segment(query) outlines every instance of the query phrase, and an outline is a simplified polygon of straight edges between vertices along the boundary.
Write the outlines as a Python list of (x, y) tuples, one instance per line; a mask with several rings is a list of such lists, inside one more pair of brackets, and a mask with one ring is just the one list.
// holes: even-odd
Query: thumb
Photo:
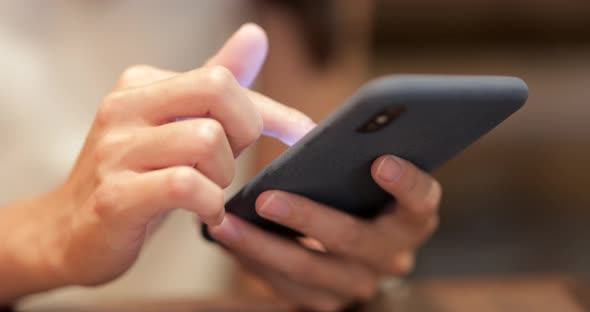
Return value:
[(245, 24), (229, 38), (221, 49), (208, 61), (206, 65), (219, 65), (225, 67), (230, 70), (241, 85), (245, 87), (249, 87), (257, 76), (265, 60), (268, 49), (268, 41), (265, 31), (259, 26), (252, 23)]

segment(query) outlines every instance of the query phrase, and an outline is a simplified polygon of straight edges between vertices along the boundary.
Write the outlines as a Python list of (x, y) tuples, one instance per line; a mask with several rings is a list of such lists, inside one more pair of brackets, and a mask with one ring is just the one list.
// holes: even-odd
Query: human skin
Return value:
[(234, 176), (235, 158), (264, 132), (289, 142), (297, 139), (315, 125), (307, 116), (244, 88), (253, 81), (263, 62), (266, 51), (266, 36), (258, 26), (248, 25), (239, 30), (215, 56), (202, 67), (185, 73), (172, 73), (143, 65), (131, 67), (122, 74), (113, 92), (107, 95), (98, 107), (95, 119), (79, 157), (65, 181), (50, 192), (12, 203), (0, 210), (0, 293), (0, 302), (6, 302), (23, 295), (67, 285), (99, 285), (117, 278), (133, 264), (150, 228), (167, 212), (178, 207), (194, 212), (202, 222), (212, 225), (219, 224), (224, 216), (223, 188), (229, 185)]
[[(440, 188), (436, 181), (407, 162), (390, 155), (377, 159), (372, 170), (376, 182), (398, 199), (396, 207), (372, 222), (361, 221), (295, 195), (274, 191), (263, 193), (257, 202), (257, 210), (262, 216), (300, 231), (313, 239), (315, 245), (288, 242), (261, 231), (224, 212), (223, 190), (233, 180), (236, 157), (263, 134), (277, 138), (290, 145), (315, 126), (304, 114), (244, 88), (255, 78), (264, 60), (267, 44), (264, 32), (256, 25), (246, 25), (230, 38), (223, 48), (202, 67), (185, 73), (177, 73), (146, 66), (132, 67), (122, 75), (114, 91), (104, 98), (77, 162), (64, 182), (47, 193), (16, 202), (0, 209), (0, 237), (4, 238), (0, 248), (0, 280), (9, 282), (0, 286), (0, 302), (9, 302), (24, 295), (69, 285), (95, 286), (112, 281), (128, 270), (136, 259), (149, 231), (166, 212), (180, 207), (195, 213), (201, 221), (211, 226), (211, 234), (248, 268), (254, 271), (281, 295), (294, 305), (323, 310), (334, 310), (356, 299), (368, 299), (375, 294), (379, 277), (406, 274), (411, 268), (414, 251), (436, 226), (436, 210), (440, 197)], [(311, 252), (311, 247), (323, 252)]]

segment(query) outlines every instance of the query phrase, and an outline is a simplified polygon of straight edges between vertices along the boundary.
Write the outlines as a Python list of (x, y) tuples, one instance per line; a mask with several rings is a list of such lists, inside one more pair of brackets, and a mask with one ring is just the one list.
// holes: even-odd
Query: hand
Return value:
[(296, 305), (322, 311), (335, 311), (359, 300), (368, 300), (375, 295), (381, 278), (402, 276), (412, 271), (415, 251), (434, 231), (438, 223), (437, 210), (441, 197), (441, 188), (437, 181), (408, 162), (394, 156), (383, 156), (376, 160), (371, 168), (374, 180), (397, 199), (380, 217), (370, 221), (362, 220), (296, 195), (278, 191), (267, 191), (258, 198), (256, 205), (258, 215), (302, 233), (307, 237), (299, 242), (289, 241), (265, 232), (229, 214), (220, 225), (211, 228), (212, 236), (230, 250), (243, 265), (267, 282), (281, 295)]
[[(260, 28), (251, 25), (241, 28), (204, 67), (185, 73), (176, 73), (145, 66), (136, 66), (124, 72), (114, 92), (105, 97), (99, 108), (83, 149), (67, 180), (42, 203), (31, 205), (29, 214), (36, 216), (26, 221), (32, 230), (43, 228), (46, 232), (27, 235), (42, 237), (39, 249), (29, 254), (39, 255), (27, 262), (40, 262), (58, 281), (53, 285), (95, 285), (107, 282), (119, 276), (133, 264), (141, 248), (149, 228), (165, 213), (179, 207), (193, 212), (209, 225), (219, 224), (224, 216), (224, 202), (223, 189), (230, 184), (234, 175), (234, 158), (263, 133), (282, 138), (286, 143), (297, 139), (314, 126), (312, 121), (304, 115), (242, 87), (254, 79), (265, 58), (267, 43), (265, 34)], [(26, 240), (12, 245), (30, 245)]]

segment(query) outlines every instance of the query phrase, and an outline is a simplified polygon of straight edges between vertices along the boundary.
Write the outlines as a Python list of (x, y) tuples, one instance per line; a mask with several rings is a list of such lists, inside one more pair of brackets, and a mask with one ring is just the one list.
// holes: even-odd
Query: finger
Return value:
[(397, 275), (406, 275), (412, 268), (414, 262), (408, 263), (407, 255), (400, 263), (400, 254), (406, 252), (409, 248), (407, 242), (400, 239), (404, 236), (392, 235), (371, 223), (300, 196), (280, 191), (268, 191), (261, 194), (257, 200), (256, 205), (257, 213), (264, 218), (285, 226), (319, 241), (328, 252), (347, 257), (367, 264), (377, 271)]
[(261, 115), (264, 126), (263, 134), (267, 136), (273, 137), (280, 140), (284, 143), (290, 146), (294, 144), (316, 126), (312, 119), (303, 113), (295, 109), (277, 102), (259, 93), (249, 90), (248, 95)]
[[(264, 30), (255, 24), (249, 23), (244, 25), (229, 38), (224, 45), (207, 63), (207, 65), (217, 65), (224, 66), (232, 72), (241, 85), (246, 87), (251, 84), (258, 74), (264, 62), (268, 49), (268, 40)], [(144, 86), (160, 80), (167, 79), (180, 73), (160, 69), (147, 65), (136, 65), (128, 68), (124, 71), (116, 85), (115, 90)]]
[(249, 23), (244, 25), (229, 38), (224, 45), (207, 63), (207, 65), (216, 65), (225, 67), (233, 74), (242, 86), (249, 87), (258, 74), (265, 60), (268, 49), (268, 40), (266, 34), (262, 28), (255, 24)]
[[(280, 103), (266, 96), (252, 90), (244, 89), (263, 119), (264, 129), (264, 135), (276, 138), (288, 145), (292, 145), (315, 127), (315, 123), (305, 114), (295, 109)], [(160, 69), (144, 65), (139, 65), (127, 69), (120, 78), (119, 89), (144, 86), (154, 82), (170, 78), (180, 73)], [(232, 71), (235, 76), (237, 74)]]
[[(244, 89), (251, 100), (262, 117), (264, 128), (263, 134), (277, 139), (290, 146), (296, 142), (315, 127), (315, 123), (305, 114), (295, 109), (277, 102), (272, 99), (252, 90)], [(168, 79), (180, 73), (160, 69), (144, 65), (139, 65), (130, 68), (125, 71), (121, 77), (118, 85), (118, 89), (122, 89), (130, 87), (141, 87), (157, 81)], [(236, 77), (240, 77), (240, 72), (230, 69)], [(230, 52), (224, 52), (225, 56)]]
[(397, 202), (396, 209), (396, 214), (406, 222), (413, 223), (420, 225), (429, 222), (432, 216), (436, 214), (442, 195), (442, 189), (439, 183), (431, 176), (419, 169), (409, 162), (394, 156), (381, 156), (373, 164), (371, 170), (373, 178), (383, 189), (391, 194), (395, 197)]
[(238, 257), (238, 261), (248, 270), (267, 282), (277, 294), (298, 307), (303, 308), (310, 309), (314, 311), (338, 311), (346, 305), (347, 301), (342, 297), (321, 289), (306, 286), (293, 282), (281, 275), (271, 271), (267, 268), (256, 263), (248, 259)]
[(109, 220), (115, 225), (126, 227), (140, 227), (145, 226), (159, 214), (178, 208), (186, 209), (195, 213), (206, 223), (210, 225), (219, 224), (223, 218), (224, 212), (224, 199), (222, 189), (212, 182), (199, 172), (190, 167), (174, 167), (130, 176), (122, 177), (118, 176), (107, 181), (96, 190), (95, 201), (96, 213), (100, 216)]
[(426, 216), (418, 222), (413, 220), (408, 221), (408, 217), (401, 213), (397, 213), (404, 208), (394, 203), (394, 204), (375, 220), (374, 225), (385, 237), (395, 237), (395, 245), (397, 251), (410, 251), (418, 248), (434, 233), (438, 226), (439, 220), (438, 214), (433, 212), (431, 216)]
[(376, 288), (376, 276), (364, 266), (308, 250), (295, 243), (265, 232), (233, 216), (228, 214), (219, 226), (211, 227), (210, 233), (219, 242), (239, 256), (248, 258), (283, 275), (293, 282), (323, 289), (327, 289), (342, 296), (362, 299), (372, 297)]
[[(265, 58), (268, 47), (268, 41), (265, 33), (260, 27), (254, 24), (245, 24), (230, 38), (219, 52), (207, 62), (207, 65), (218, 65), (227, 68), (236, 78), (242, 86), (249, 86), (260, 70)], [(258, 93), (247, 90), (248, 95), (256, 106), (263, 119), (264, 127), (264, 134), (278, 139), (291, 146), (313, 128), (316, 124), (304, 114)], [(121, 81), (126, 82), (124, 86), (139, 86), (148, 84), (152, 82), (169, 78), (178, 74), (171, 71), (167, 71), (143, 65), (139, 65), (126, 70), (122, 77)]]
[(233, 179), (235, 168), (235, 160), (223, 128), (216, 120), (208, 118), (198, 118), (185, 120), (154, 127), (148, 127), (140, 129), (138, 134), (134, 135), (133, 140), (127, 145), (131, 145), (128, 153), (123, 160), (123, 165), (140, 171), (157, 169), (174, 166), (190, 166), (194, 167), (222, 188), (227, 187)]
[[(228, 40), (220, 51), (208, 61), (206, 65), (217, 65), (225, 67), (235, 76), (242, 86), (248, 87), (258, 74), (264, 62), (268, 49), (268, 39), (263, 29), (254, 24), (245, 24)], [(311, 119), (304, 114), (294, 109), (279, 103), (267, 97), (249, 90), (248, 95), (254, 103), (262, 117), (264, 125), (264, 134), (278, 139), (289, 145), (293, 144), (311, 130), (315, 125)]]
[(134, 65), (124, 70), (116, 84), (114, 90), (120, 90), (128, 88), (140, 87), (162, 80), (167, 79), (174, 76), (178, 74), (177, 72), (168, 71), (157, 68), (147, 65)]
[[(263, 121), (255, 107), (243, 90), (237, 83), (231, 73), (221, 66), (202, 68), (142, 87), (123, 90), (112, 94), (104, 101), (98, 114), (103, 122), (128, 122), (139, 119), (148, 125), (160, 125), (174, 120), (178, 118), (197, 117), (210, 117), (216, 119), (223, 125), (233, 150), (236, 155), (258, 138), (263, 129)], [(110, 116), (113, 120), (108, 120)]]

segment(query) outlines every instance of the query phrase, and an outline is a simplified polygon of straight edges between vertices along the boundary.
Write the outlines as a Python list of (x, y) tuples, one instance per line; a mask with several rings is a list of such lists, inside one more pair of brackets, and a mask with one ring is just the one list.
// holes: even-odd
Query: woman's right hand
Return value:
[[(263, 130), (262, 119), (251, 101), (230, 72), (222, 66), (206, 66), (201, 68), (144, 86), (134, 87), (118, 90), (108, 95), (99, 107), (96, 118), (80, 156), (68, 179), (61, 189), (68, 202), (55, 213), (66, 216), (69, 221), (63, 228), (62, 246), (58, 258), (54, 259), (68, 282), (79, 284), (99, 284), (112, 279), (124, 272), (135, 260), (144, 239), (148, 225), (162, 214), (176, 208), (193, 211), (205, 224), (216, 225), (222, 221), (224, 213), (223, 189), (231, 183), (235, 169), (234, 157), (258, 138)], [(140, 68), (129, 70), (122, 80), (133, 79), (134, 72), (149, 70)]]
[(220, 224), (224, 215), (224, 202), (223, 189), (229, 185), (234, 177), (235, 165), (234, 159), (263, 133), (279, 137), (286, 141), (295, 141), (313, 126), (313, 122), (303, 114), (243, 88), (255, 77), (265, 57), (267, 44), (265, 35), (257, 26), (242, 27), (204, 67), (180, 74), (144, 66), (134, 67), (123, 74), (116, 90), (107, 96), (100, 105), (96, 117), (79, 158), (66, 181), (48, 197), (54, 199), (34, 212), (37, 222), (52, 223), (50, 233), (38, 233), (46, 236), (38, 254), (43, 255), (46, 267), (50, 269), (60, 281), (59, 285), (97, 285), (111, 280), (121, 275), (133, 264), (141, 248), (150, 225), (156, 223), (160, 216), (173, 209), (180, 208), (194, 212), (205, 223), (212, 225)]

